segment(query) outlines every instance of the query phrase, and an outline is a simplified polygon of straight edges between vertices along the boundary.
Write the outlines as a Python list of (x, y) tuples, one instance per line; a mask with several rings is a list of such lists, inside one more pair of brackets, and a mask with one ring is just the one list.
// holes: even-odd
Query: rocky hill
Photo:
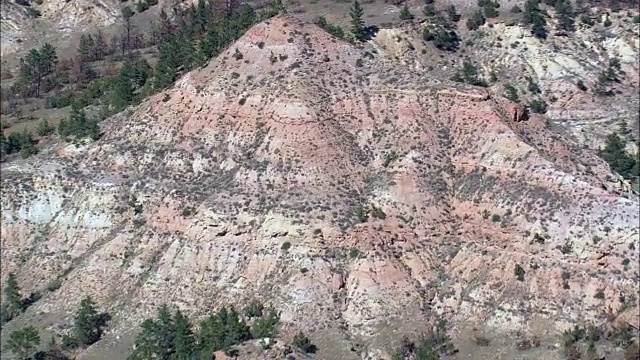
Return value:
[[(403, 336), (430, 328), (436, 319), (446, 319), (460, 358), (513, 357), (517, 338), (542, 338), (544, 346), (519, 353), (522, 358), (557, 358), (558, 333), (574, 324), (623, 322), (638, 326), (636, 287), (638, 275), (638, 198), (606, 191), (611, 174), (607, 165), (590, 150), (551, 130), (545, 118), (489, 90), (438, 79), (382, 54), (364, 50), (330, 36), (319, 28), (285, 15), (257, 25), (204, 68), (185, 74), (173, 88), (102, 122), (103, 137), (95, 143), (52, 147), (31, 158), (2, 164), (2, 275), (15, 271), (26, 292), (44, 289), (54, 279), (62, 279), (60, 288), (47, 294), (1, 331), (29, 322), (57, 333), (86, 293), (114, 316), (108, 334), (78, 357), (82, 359), (125, 358), (140, 323), (168, 302), (198, 317), (221, 305), (258, 298), (282, 311), (283, 339), (290, 339), (294, 331), (303, 328), (317, 345), (319, 359), (386, 359), (390, 346)], [(471, 349), (471, 337), (478, 332), (491, 339), (493, 347)]]

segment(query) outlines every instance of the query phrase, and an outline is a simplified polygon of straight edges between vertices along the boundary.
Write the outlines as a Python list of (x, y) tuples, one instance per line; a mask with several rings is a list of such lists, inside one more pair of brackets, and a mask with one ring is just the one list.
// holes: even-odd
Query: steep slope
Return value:
[[(2, 165), (2, 276), (14, 270), (27, 291), (42, 289), (57, 276), (65, 278), (60, 288), (41, 299), (12, 325), (28, 320), (57, 331), (85, 293), (113, 314), (112, 328), (105, 339), (82, 355), (82, 359), (103, 359), (105, 352), (126, 354), (139, 323), (163, 303), (171, 303), (199, 316), (218, 306), (257, 297), (281, 309), (285, 339), (298, 329), (305, 329), (320, 348), (319, 358), (360, 358), (348, 342), (360, 342), (374, 359), (403, 333), (419, 331), (437, 316), (450, 320), (452, 336), (465, 340), (467, 326), (483, 327), (502, 339), (521, 331), (549, 338), (569, 325), (587, 320), (603, 321), (608, 311), (637, 310), (637, 299), (630, 301), (638, 271), (638, 256), (638, 201), (602, 190), (610, 174), (606, 165), (590, 152), (551, 132), (541, 117), (527, 116), (524, 109), (484, 90), (438, 81), (397, 63), (356, 48), (290, 16), (282, 16), (256, 26), (208, 66), (183, 76), (175, 87), (103, 122), (104, 137), (94, 144), (53, 148), (28, 160)], [(522, 282), (513, 273), (518, 263), (526, 272)], [(540, 334), (533, 324), (545, 324)], [(605, 299), (593, 297), (601, 289)]]

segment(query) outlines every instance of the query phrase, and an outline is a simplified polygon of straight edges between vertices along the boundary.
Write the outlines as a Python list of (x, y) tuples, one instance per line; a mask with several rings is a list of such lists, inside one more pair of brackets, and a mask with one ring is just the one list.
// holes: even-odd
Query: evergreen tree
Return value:
[(112, 103), (116, 111), (120, 111), (130, 105), (137, 103), (140, 97), (138, 93), (141, 88), (147, 83), (147, 81), (151, 76), (151, 68), (144, 58), (137, 58), (132, 60), (128, 60), (120, 70), (114, 82), (114, 87)]
[(608, 134), (605, 144), (606, 144), (605, 148), (601, 150), (599, 155), (610, 165), (611, 169), (627, 179), (632, 179), (639, 176), (638, 169), (638, 158), (628, 154), (626, 150), (626, 141), (616, 133)]
[(174, 351), (173, 345), (174, 347), (176, 329), (174, 319), (168, 306), (163, 304), (159, 310), (156, 325), (157, 343), (158, 351), (157, 356), (164, 359), (168, 359)]
[(169, 19), (167, 14), (164, 10), (164, 8), (162, 8), (159, 17), (160, 18), (159, 22), (160, 34), (160, 42), (162, 42), (166, 41), (169, 37), (173, 35), (173, 25)]
[(459, 82), (465, 83), (476, 86), (487, 87), (488, 85), (484, 79), (480, 76), (480, 72), (477, 65), (476, 65), (468, 59), (464, 59), (462, 68), (453, 76), (452, 80)]
[(92, 55), (95, 60), (102, 60), (104, 57), (107, 52), (108, 54), (107, 47), (107, 46), (104, 35), (102, 31), (103, 30), (98, 30), (95, 36), (94, 46), (93, 47), (92, 51)]
[(178, 310), (174, 317), (175, 334), (173, 346), (175, 353), (172, 357), (172, 359), (179, 360), (189, 360), (192, 358), (196, 341), (195, 336), (192, 330), (192, 325), (188, 318)]
[(523, 23), (532, 25), (532, 31), (533, 35), (539, 38), (543, 39), (547, 37), (546, 22), (539, 8), (539, 0), (526, 0), (525, 5), (523, 16)]
[(74, 332), (75, 338), (80, 345), (90, 345), (96, 342), (101, 337), (101, 331), (99, 323), (99, 315), (94, 302), (90, 297), (86, 297), (81, 301), (78, 309), (74, 317)]
[(351, 23), (351, 31), (355, 39), (359, 41), (363, 41), (365, 37), (365, 24), (363, 18), (364, 13), (363, 9), (358, 0), (354, 0), (353, 4), (350, 11)]
[[(3, 306), (7, 309), (8, 315), (12, 318), (18, 315), (22, 312), (22, 297), (20, 293), (20, 289), (15, 275), (14, 273), (9, 273), (7, 278), (5, 282), (4, 293), (4, 302)], [(20, 141), (21, 145), (25, 143), (24, 141)]]
[[(88, 119), (84, 111), (78, 104), (74, 102), (71, 107), (71, 112), (68, 120), (61, 120), (58, 126), (58, 132), (61, 137), (73, 136), (77, 138), (83, 138), (88, 137), (93, 140), (97, 140), (100, 135), (100, 129), (96, 120)], [(81, 305), (86, 304), (86, 299), (84, 299)]]
[(251, 338), (250, 327), (246, 324), (237, 311), (234, 307), (231, 307), (229, 314), (227, 318), (226, 329), (227, 331), (226, 344), (225, 348), (229, 347), (232, 345), (238, 344)]
[(189, 70), (196, 60), (196, 50), (194, 42), (189, 35), (183, 32), (164, 43), (159, 46), (159, 58), (155, 70), (154, 81), (155, 79), (154, 88), (161, 89), (170, 86), (176, 79), (179, 73), (184, 70)]
[(559, 28), (566, 31), (571, 32), (575, 30), (575, 15), (570, 0), (557, 0), (555, 7), (557, 13), (558, 21)]
[(264, 314), (261, 314), (261, 316), (255, 320), (252, 326), (251, 331), (253, 338), (271, 338), (277, 336), (277, 326), (280, 319), (280, 315), (275, 309), (271, 308)]
[(81, 36), (77, 52), (78, 52), (78, 56), (81, 62), (83, 63), (87, 62), (91, 62), (93, 58), (94, 49), (95, 45), (93, 38), (90, 34), (83, 34)]
[(21, 60), (21, 77), (22, 81), (35, 87), (35, 95), (37, 98), (40, 94), (41, 84), (44, 77), (48, 75), (53, 71), (58, 59), (55, 48), (46, 42), (41, 49), (34, 49), (30, 50), (26, 57)]
[[(38, 148), (34, 145), (38, 142), (33, 139), (31, 134), (25, 129), (22, 135), (21, 147), (20, 152), (22, 158), (27, 158), (38, 153)], [(20, 306), (23, 306), (22, 302)]]
[(0, 161), (3, 161), (5, 156), (8, 155), (8, 141), (4, 134), (4, 133), (3, 129), (0, 133)]
[(58, 63), (58, 59), (56, 49), (50, 43), (45, 43), (40, 50), (40, 55), (42, 71), (43, 76), (51, 74), (55, 69), (56, 64)]
[(132, 27), (131, 18), (133, 17), (134, 13), (131, 9), (130, 7), (126, 6), (122, 9), (122, 15), (125, 21), (125, 32), (126, 36), (125, 38), (126, 40), (124, 49), (125, 48), (130, 54), (131, 48), (131, 31)]
[(20, 359), (29, 359), (35, 349), (40, 343), (40, 337), (35, 327), (31, 326), (27, 326), (13, 331), (10, 334), (6, 344), (6, 349), (19, 356)]
[(99, 340), (102, 334), (102, 325), (103, 327), (102, 319), (96, 308), (96, 306), (91, 297), (88, 296), (81, 300), (79, 307), (74, 317), (74, 335), (79, 345), (83, 345), (87, 346), (92, 344)]

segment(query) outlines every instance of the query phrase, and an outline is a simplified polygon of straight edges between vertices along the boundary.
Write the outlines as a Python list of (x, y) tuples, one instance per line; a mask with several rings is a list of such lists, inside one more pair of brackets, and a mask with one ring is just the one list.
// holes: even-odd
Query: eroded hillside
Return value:
[[(197, 317), (221, 305), (258, 297), (282, 311), (283, 339), (303, 328), (319, 346), (318, 358), (388, 358), (388, 345), (440, 318), (449, 320), (451, 337), (461, 346), (460, 358), (490, 350), (464, 351), (472, 326), (499, 340), (534, 335), (553, 344), (559, 331), (586, 320), (602, 323), (618, 316), (637, 327), (638, 298), (633, 297), (638, 275), (638, 199), (603, 190), (612, 176), (606, 164), (591, 151), (551, 131), (545, 119), (487, 90), (435, 79), (387, 57), (359, 49), (291, 16), (280, 16), (256, 26), (206, 67), (184, 75), (173, 88), (102, 122), (103, 138), (87, 145), (54, 146), (28, 159), (2, 164), (2, 274), (16, 272), (26, 292), (45, 288), (51, 280), (62, 276), (62, 287), (45, 295), (10, 327), (26, 320), (58, 333), (61, 319), (68, 319), (83, 295), (90, 294), (114, 317), (105, 338), (82, 354), (81, 359), (101, 359), (108, 353), (128, 354), (139, 324), (163, 303), (171, 303)], [(539, 348), (522, 356), (554, 358), (555, 351)], [(362, 344), (362, 354), (351, 350), (354, 343)], [(514, 344), (506, 341), (500, 351), (508, 351)]]

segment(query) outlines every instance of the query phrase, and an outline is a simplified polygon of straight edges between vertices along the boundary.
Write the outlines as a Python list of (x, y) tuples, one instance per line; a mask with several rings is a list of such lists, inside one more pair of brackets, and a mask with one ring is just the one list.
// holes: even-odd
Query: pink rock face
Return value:
[[(129, 114), (116, 115), (103, 123), (104, 137), (82, 153), (36, 157), (20, 168), (3, 168), (2, 205), (2, 276), (15, 270), (26, 291), (40, 289), (69, 268), (61, 289), (48, 295), (30, 310), (62, 314), (73, 309), (83, 293), (91, 293), (103, 308), (115, 311), (111, 337), (128, 335), (162, 303), (172, 303), (198, 317), (227, 302), (240, 304), (254, 297), (275, 305), (282, 313), (285, 338), (301, 328), (310, 334), (347, 332), (371, 340), (384, 333), (379, 326), (416, 329), (438, 314), (455, 326), (476, 320), (502, 334), (527, 329), (529, 318), (545, 318), (553, 331), (579, 319), (598, 319), (606, 306), (622, 307), (608, 297), (593, 300), (592, 287), (604, 287), (607, 294), (633, 294), (636, 261), (622, 265), (622, 259), (637, 257), (638, 201), (606, 192), (601, 186), (610, 174), (606, 165), (596, 156), (553, 133), (538, 116), (525, 117), (523, 108), (484, 90), (434, 80), (331, 37), (318, 28), (285, 15), (256, 26), (206, 67), (184, 75), (171, 90), (148, 99)], [(604, 264), (597, 255), (604, 243), (611, 249)], [(560, 269), (570, 274), (570, 289), (563, 286)], [(521, 282), (515, 274), (516, 264), (526, 272)], [(244, 55), (240, 61), (233, 58), (236, 49)]]

